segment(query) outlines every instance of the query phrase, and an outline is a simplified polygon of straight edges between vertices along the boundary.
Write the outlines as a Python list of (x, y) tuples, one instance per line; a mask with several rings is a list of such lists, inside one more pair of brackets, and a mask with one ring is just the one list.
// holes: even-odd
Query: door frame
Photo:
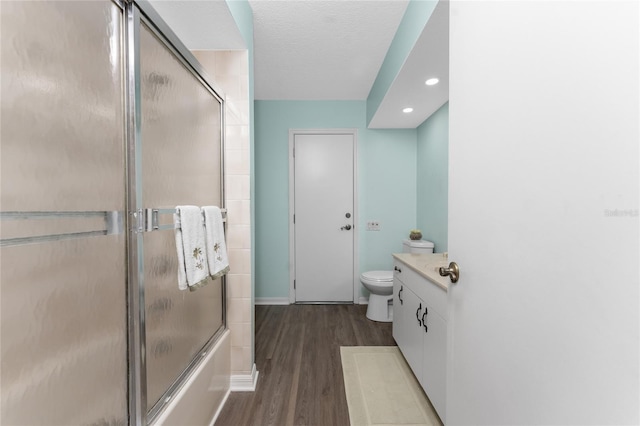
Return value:
[(335, 129), (289, 129), (289, 144), (288, 148), (289, 166), (289, 259), (289, 303), (294, 305), (296, 298), (294, 285), (295, 273), (295, 229), (293, 219), (295, 208), (295, 194), (294, 159), (293, 152), (295, 135), (338, 135), (345, 134), (353, 136), (353, 236), (353, 303), (358, 304), (360, 297), (360, 292), (358, 247), (359, 233), (358, 208), (357, 175), (358, 177), (357, 159), (358, 130), (354, 128), (346, 129), (337, 128)]

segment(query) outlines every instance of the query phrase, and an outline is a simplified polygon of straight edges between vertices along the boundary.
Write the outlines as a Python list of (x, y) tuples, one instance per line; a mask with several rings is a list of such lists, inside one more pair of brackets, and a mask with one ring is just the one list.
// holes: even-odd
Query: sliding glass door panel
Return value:
[[(172, 208), (179, 205), (222, 205), (221, 170), (221, 103), (150, 28), (142, 24), (140, 31), (141, 117), (141, 133), (142, 203), (145, 208)], [(147, 407), (151, 409), (191, 363), (194, 358), (223, 324), (221, 280), (210, 280), (209, 284), (192, 292), (178, 290), (175, 237), (173, 230), (143, 233), (145, 308)]]
[(110, 1), (84, 2), (17, 1), (2, 3), (2, 157), (2, 188), (0, 202), (3, 211), (19, 210), (34, 211), (112, 210), (124, 207), (124, 168), (122, 68), (122, 10)]
[(126, 307), (124, 301), (124, 274), (125, 266), (124, 235), (117, 235), (2, 248), (2, 268), (0, 274), (2, 298), (2, 424), (57, 425), (80, 424), (125, 424), (127, 416), (126, 336), (125, 331)]
[(145, 234), (145, 269), (146, 313), (147, 392), (150, 409), (179, 376), (195, 355), (222, 324), (221, 279), (216, 280), (194, 292), (180, 291), (177, 286), (177, 262), (175, 254), (175, 239), (172, 231), (162, 231)]
[(126, 238), (121, 225), (125, 204), (123, 77), (123, 10), (111, 1), (73, 2), (35, 1), (31, 2), (3, 2), (1, 9), (1, 70), (2, 100), (0, 212), (2, 245), (0, 249), (1, 335), (1, 424), (41, 425), (96, 424), (127, 424)]

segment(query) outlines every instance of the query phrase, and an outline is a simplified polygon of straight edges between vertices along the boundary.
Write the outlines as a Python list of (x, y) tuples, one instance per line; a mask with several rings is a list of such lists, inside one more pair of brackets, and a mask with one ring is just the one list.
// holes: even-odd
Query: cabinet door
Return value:
[(442, 317), (438, 314), (428, 305), (426, 305), (427, 312), (423, 317), (426, 323), (422, 329), (424, 337), (423, 342), (423, 364), (422, 377), (419, 379), (422, 386), (443, 422), (445, 422), (446, 369), (446, 323)]
[(401, 350), (406, 347), (407, 341), (407, 334), (406, 313), (407, 307), (405, 304), (406, 293), (405, 292), (405, 287), (403, 283), (397, 279), (394, 279), (393, 290), (394, 297), (393, 300), (393, 320), (392, 329), (393, 337)]
[(417, 379), (421, 380), (423, 360), (423, 339), (424, 334), (419, 320), (421, 320), (424, 304), (408, 287), (400, 282), (402, 289), (401, 295), (403, 302), (402, 301), (401, 318), (398, 333), (400, 340), (398, 345)]

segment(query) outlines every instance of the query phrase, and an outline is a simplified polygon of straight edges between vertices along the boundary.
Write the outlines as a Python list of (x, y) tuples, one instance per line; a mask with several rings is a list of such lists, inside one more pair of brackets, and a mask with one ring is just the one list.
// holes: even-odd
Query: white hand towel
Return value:
[(193, 289), (205, 285), (208, 279), (209, 271), (206, 258), (205, 236), (203, 218), (200, 208), (196, 206), (177, 206), (174, 216), (176, 248), (178, 257), (178, 284), (180, 290)]
[(205, 226), (205, 237), (207, 252), (207, 257), (210, 276), (215, 279), (224, 275), (230, 270), (229, 265), (226, 247), (222, 214), (220, 208), (216, 206), (203, 206), (202, 210), (204, 214)]

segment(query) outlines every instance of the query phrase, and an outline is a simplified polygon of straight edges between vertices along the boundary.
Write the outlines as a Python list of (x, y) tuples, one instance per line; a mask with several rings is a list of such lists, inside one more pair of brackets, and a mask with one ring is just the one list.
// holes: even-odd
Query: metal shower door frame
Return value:
[[(221, 106), (220, 129), (220, 181), (221, 207), (225, 208), (224, 179), (224, 151), (225, 99), (223, 93), (207, 74), (194, 57), (147, 1), (127, 0), (124, 5), (125, 13), (124, 47), (125, 55), (125, 134), (127, 151), (126, 155), (127, 207), (126, 223), (127, 235), (128, 280), (127, 287), (128, 316), (129, 400), (129, 425), (146, 425), (161, 412), (166, 404), (159, 402), (150, 412), (147, 402), (147, 390), (145, 300), (142, 233), (145, 232), (142, 197), (142, 156), (140, 70), (140, 28), (143, 23), (153, 32), (196, 79), (219, 101)], [(185, 378), (197, 367), (203, 358), (201, 354), (206, 353), (226, 328), (226, 279), (222, 276), (222, 325), (194, 358), (165, 394), (171, 394), (183, 383)]]

